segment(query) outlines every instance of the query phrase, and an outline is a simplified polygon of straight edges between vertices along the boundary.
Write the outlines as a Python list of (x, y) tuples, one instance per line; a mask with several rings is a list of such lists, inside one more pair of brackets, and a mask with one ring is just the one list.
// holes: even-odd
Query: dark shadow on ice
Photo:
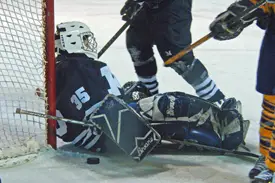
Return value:
[[(179, 150), (175, 147), (169, 146), (160, 146), (151, 152), (152, 153), (143, 160), (144, 161), (138, 163), (133, 160), (122, 152), (113, 142), (106, 142), (108, 148), (107, 151), (109, 153), (93, 153), (86, 150), (77, 148), (72, 145), (65, 145), (60, 148), (55, 159), (60, 162), (79, 168), (85, 169), (85, 171), (89, 170), (98, 174), (105, 177), (115, 178), (128, 177), (143, 177), (156, 175), (163, 172), (167, 172), (176, 167), (191, 169), (203, 168), (207, 166), (205, 163), (195, 160), (201, 157), (207, 156), (213, 158), (213, 163), (215, 163), (215, 159), (219, 158), (218, 159), (221, 163), (225, 163), (238, 164), (242, 160), (247, 162), (251, 162), (251, 167), (256, 159), (247, 157), (233, 156), (228, 155), (226, 156), (216, 152), (204, 151), (198, 151), (197, 149), (189, 147), (184, 149)], [(96, 165), (90, 165), (85, 162), (88, 157), (96, 157), (100, 158), (100, 164)]]
[[(89, 169), (94, 172), (103, 176), (106, 176), (111, 178), (130, 177), (136, 176), (137, 177), (151, 176), (158, 173), (165, 172), (171, 170), (167, 164), (177, 166), (202, 166), (198, 163), (195, 163), (188, 161), (173, 159), (170, 158), (171, 155), (159, 157), (154, 155), (150, 155), (143, 160), (143, 161), (138, 163), (133, 160), (122, 152), (114, 143), (110, 142), (106, 142), (108, 147), (107, 153), (93, 153), (86, 150), (77, 148), (72, 145), (65, 145), (59, 148), (57, 156), (53, 157), (58, 161), (65, 164), (69, 164), (69, 166), (74, 166), (78, 168)], [(100, 158), (100, 164), (96, 165), (90, 165), (85, 162), (88, 157), (96, 157)]]

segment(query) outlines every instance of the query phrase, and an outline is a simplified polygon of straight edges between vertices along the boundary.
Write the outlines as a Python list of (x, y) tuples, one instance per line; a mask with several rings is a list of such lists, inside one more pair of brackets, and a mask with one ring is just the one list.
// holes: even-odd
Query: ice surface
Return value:
[[(253, 165), (253, 160), (224, 156), (202, 156), (186, 154), (168, 155), (156, 155), (148, 157), (141, 164), (136, 164), (127, 158), (107, 156), (101, 158), (101, 163), (98, 165), (87, 165), (84, 158), (80, 155), (74, 156), (58, 152), (54, 152), (49, 151), (43, 153), (35, 160), (20, 166), (6, 169), (0, 169), (0, 176), (3, 183), (14, 183), (19, 181), (22, 183), (35, 183), (64, 182), (68, 183), (97, 182), (119, 183), (124, 182), (134, 183), (144, 182), (153, 183), (157, 182), (166, 183), (187, 182), (194, 183), (198, 182), (219, 183), (238, 183), (249, 182), (247, 175), (248, 171)], [(256, 71), (259, 49), (263, 33), (260, 29), (253, 25), (245, 30), (242, 35), (236, 39), (231, 41), (221, 42), (210, 40), (194, 50), (196, 55), (206, 66), (211, 76), (217, 84), (228, 97), (233, 96), (242, 101), (243, 105), (243, 114), (245, 118), (251, 120), (251, 125), (247, 137), (247, 145), (253, 152), (257, 152), (258, 144), (258, 133), (260, 113), (261, 95), (255, 92)], [(119, 12), (125, 0), (57, 0), (55, 5), (56, 17), (56, 23), (73, 20), (86, 22), (95, 34), (99, 45), (99, 50), (120, 27), (124, 23), (120, 17)], [(195, 0), (193, 4), (193, 21), (192, 28), (193, 42), (208, 33), (208, 26), (218, 13), (224, 10), (234, 0)], [(119, 80), (123, 83), (129, 80), (136, 80), (133, 67), (125, 46), (125, 33), (103, 54), (101, 60), (107, 63)], [(195, 94), (191, 87), (178, 76), (173, 70), (163, 67), (160, 57), (156, 54), (158, 61), (158, 77), (160, 84), (160, 91), (162, 92), (178, 90), (193, 94)], [(126, 69), (121, 72), (121, 66)]]

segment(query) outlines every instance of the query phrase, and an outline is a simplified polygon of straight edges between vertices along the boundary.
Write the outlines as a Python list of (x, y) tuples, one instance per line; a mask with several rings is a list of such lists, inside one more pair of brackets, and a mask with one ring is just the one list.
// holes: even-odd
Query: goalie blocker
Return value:
[(106, 135), (122, 150), (127, 154), (131, 156), (135, 161), (140, 161), (159, 143), (161, 139), (159, 134), (151, 127), (147, 121), (146, 121), (122, 100), (112, 95), (108, 95), (103, 101), (99, 108), (91, 115), (89, 120), (97, 124)]

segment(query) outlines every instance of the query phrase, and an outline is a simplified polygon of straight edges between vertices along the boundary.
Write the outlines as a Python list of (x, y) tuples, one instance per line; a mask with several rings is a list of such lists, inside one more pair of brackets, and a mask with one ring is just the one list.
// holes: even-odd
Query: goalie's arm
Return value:
[[(81, 121), (87, 121), (89, 116), (107, 94), (111, 92), (118, 95), (121, 94), (117, 81), (110, 71), (106, 64), (98, 61), (90, 60), (86, 60), (82, 58), (65, 58), (68, 60), (63, 60), (59, 61), (57, 67), (57, 93), (56, 91), (57, 99), (56, 105), (57, 111), (57, 115), (70, 119)], [(57, 136), (66, 142), (70, 142), (76, 146), (92, 150), (97, 150), (100, 146), (100, 142), (104, 140), (100, 131), (96, 130), (96, 128), (80, 125), (73, 123), (67, 123), (59, 119), (57, 126)]]
[[(64, 142), (68, 142), (78, 147), (82, 147), (88, 150), (95, 151), (100, 151), (102, 147), (101, 146), (102, 142), (101, 137), (102, 139), (102, 132), (97, 128), (91, 124), (87, 125), (83, 125), (68, 121), (66, 122), (63, 120), (57, 120), (57, 126), (56, 133), (57, 137), (61, 138)], [(59, 110), (58, 112), (57, 110), (57, 116), (59, 117), (63, 117)]]

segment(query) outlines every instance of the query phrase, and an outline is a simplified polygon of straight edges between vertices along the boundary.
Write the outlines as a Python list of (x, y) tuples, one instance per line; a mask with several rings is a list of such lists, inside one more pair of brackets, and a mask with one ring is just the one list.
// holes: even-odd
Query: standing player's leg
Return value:
[[(275, 121), (275, 71), (274, 73), (275, 64), (274, 60), (275, 56), (275, 35), (273, 31), (272, 32), (272, 27), (275, 27), (275, 20), (269, 24), (274, 26), (271, 26), (267, 30), (264, 38), (262, 44), (259, 61), (257, 75), (257, 83), (256, 90), (264, 95), (263, 99), (262, 108), (263, 108), (261, 117), (260, 126), (260, 152), (262, 156), (260, 160), (256, 162), (255, 166), (249, 173), (249, 177), (253, 178), (256, 176), (256, 180), (262, 180), (263, 176), (272, 178), (273, 173), (275, 170), (275, 129), (274, 125)], [(266, 165), (264, 165), (264, 159)], [(258, 176), (255, 175), (259, 174)]]
[(126, 39), (127, 49), (131, 56), (138, 79), (149, 89), (152, 95), (158, 93), (158, 83), (156, 78), (157, 68), (156, 59), (155, 59), (152, 47), (153, 47), (153, 40), (151, 36), (150, 35), (150, 31), (149, 24), (146, 19), (145, 15), (142, 14), (140, 18), (134, 21), (132, 25), (129, 28), (126, 33)]
[[(156, 32), (155, 37), (157, 47), (161, 56), (164, 61), (176, 54), (180, 51), (187, 47), (191, 42), (191, 34), (190, 30), (192, 19), (192, 15), (191, 11), (192, 7), (192, 0), (175, 0), (163, 9), (162, 11), (155, 13), (154, 18), (155, 16), (154, 32)], [(194, 57), (193, 52), (191, 51), (177, 61), (172, 64), (171, 63), (171, 67), (180, 75), (195, 89), (198, 96), (204, 99), (208, 100), (212, 102), (216, 102), (220, 101), (224, 99), (224, 95), (216, 85), (214, 81), (210, 77), (207, 70), (200, 60)]]

